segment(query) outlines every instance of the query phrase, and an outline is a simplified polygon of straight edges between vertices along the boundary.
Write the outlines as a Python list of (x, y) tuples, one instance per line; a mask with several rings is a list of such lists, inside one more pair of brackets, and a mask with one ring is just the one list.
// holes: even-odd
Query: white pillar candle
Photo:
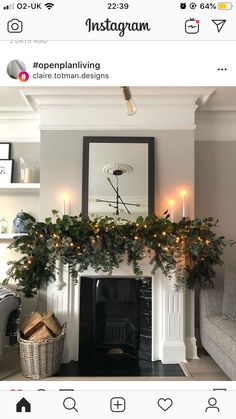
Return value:
[(62, 202), (62, 215), (65, 215), (65, 199), (63, 199)]
[(171, 222), (174, 222), (174, 208), (175, 202), (174, 200), (170, 200), (170, 216)]
[(64, 193), (62, 196), (62, 212), (61, 210), (62, 216), (65, 215), (69, 215), (70, 211), (70, 203), (68, 195)]
[(183, 218), (186, 217), (186, 197), (187, 193), (186, 190), (182, 190), (181, 192), (182, 202), (182, 216)]

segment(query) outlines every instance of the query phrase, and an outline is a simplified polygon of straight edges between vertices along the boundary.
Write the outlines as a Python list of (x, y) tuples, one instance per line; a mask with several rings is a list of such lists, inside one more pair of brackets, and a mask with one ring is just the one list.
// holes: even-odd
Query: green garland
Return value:
[(28, 221), (28, 235), (15, 238), (9, 247), (21, 253), (22, 257), (18, 260), (9, 262), (10, 268), (7, 274), (6, 283), (13, 279), (26, 297), (33, 297), (41, 287), (46, 285), (55, 280), (55, 273), (56, 261), (60, 258), (63, 264), (68, 264), (72, 279), (76, 282), (79, 275), (90, 267), (96, 271), (111, 274), (122, 262), (127, 257), (128, 263), (132, 268), (135, 276), (142, 277), (140, 263), (145, 257), (149, 258), (152, 275), (159, 268), (167, 277), (171, 277), (174, 269), (177, 273), (177, 281), (181, 286), (192, 289), (197, 284), (213, 285), (213, 280), (215, 276), (214, 265), (219, 265), (223, 263), (221, 258), (226, 242), (223, 236), (218, 237), (213, 230), (217, 224), (212, 218), (190, 220), (186, 217), (177, 223), (172, 223), (167, 212), (163, 217), (149, 216), (144, 219), (140, 216), (134, 223), (122, 219), (116, 220), (108, 217), (95, 219), (82, 219), (81, 217), (65, 215), (60, 219), (57, 211), (53, 211), (53, 217), (47, 219), (43, 222), (37, 222), (32, 219)]

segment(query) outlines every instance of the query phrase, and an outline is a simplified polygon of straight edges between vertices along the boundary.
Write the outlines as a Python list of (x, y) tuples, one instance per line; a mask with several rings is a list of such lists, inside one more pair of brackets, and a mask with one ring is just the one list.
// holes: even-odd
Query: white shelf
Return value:
[(12, 184), (4, 185), (0, 185), (0, 194), (9, 194), (7, 195), (14, 194), (39, 194), (40, 190), (40, 184), (38, 183), (10, 183)]
[(0, 241), (7, 240), (7, 241), (11, 240), (16, 237), (26, 236), (25, 235), (27, 234), (25, 233), (3, 233), (5, 234), (0, 234)]

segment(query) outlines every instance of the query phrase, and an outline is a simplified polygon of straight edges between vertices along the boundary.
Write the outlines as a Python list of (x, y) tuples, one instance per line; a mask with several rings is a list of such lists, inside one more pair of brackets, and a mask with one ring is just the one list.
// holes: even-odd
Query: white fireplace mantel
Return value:
[[(186, 361), (187, 351), (185, 337), (185, 293), (181, 290), (177, 290), (174, 283), (174, 275), (172, 280), (165, 277), (159, 269), (155, 275), (150, 275), (150, 264), (141, 264), (144, 276), (152, 277), (152, 361), (160, 360), (165, 364), (177, 363)], [(67, 336), (63, 358), (63, 362), (78, 361), (79, 355), (80, 293), (80, 279), (77, 284), (73, 284), (69, 276), (68, 269), (64, 267), (62, 276), (63, 280), (63, 285), (60, 290), (57, 282), (50, 285), (47, 294), (47, 301), (48, 305), (56, 314), (59, 318), (61, 322), (67, 322)], [(127, 264), (123, 263), (119, 269), (115, 270), (112, 276), (116, 277), (134, 277), (131, 269)], [(89, 269), (80, 276), (94, 276), (103, 277), (107, 274), (99, 274)], [(196, 347), (192, 352), (196, 355)]]

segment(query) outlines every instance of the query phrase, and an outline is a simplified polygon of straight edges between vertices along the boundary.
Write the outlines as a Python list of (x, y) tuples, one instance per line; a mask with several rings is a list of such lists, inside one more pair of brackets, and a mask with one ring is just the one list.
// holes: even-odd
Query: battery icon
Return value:
[(234, 5), (230, 2), (221, 2), (217, 3), (217, 9), (222, 10), (231, 10), (233, 6)]

